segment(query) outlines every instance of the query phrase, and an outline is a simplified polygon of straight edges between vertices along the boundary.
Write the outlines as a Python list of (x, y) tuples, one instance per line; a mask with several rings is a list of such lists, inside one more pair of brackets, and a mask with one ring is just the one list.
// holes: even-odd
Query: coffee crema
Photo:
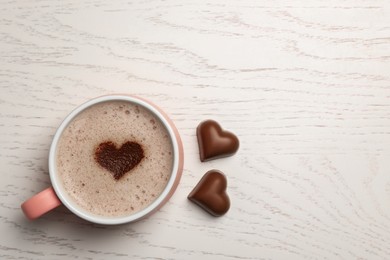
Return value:
[[(147, 207), (160, 195), (165, 188), (172, 173), (173, 161), (173, 147), (167, 129), (154, 114), (141, 106), (130, 102), (120, 101), (108, 101), (91, 106), (83, 111), (72, 120), (65, 129), (60, 137), (56, 153), (56, 163), (58, 174), (64, 189), (70, 198), (79, 206), (90, 213), (101, 216), (116, 217), (131, 215)], [(134, 155), (133, 164), (126, 165), (126, 150), (137, 148), (135, 144), (142, 146), (142, 157), (136, 158), (141, 155)], [(119, 165), (106, 166), (113, 162)], [(102, 164), (98, 161), (105, 156)], [(108, 153), (111, 158), (106, 159)], [(123, 156), (117, 159), (116, 156)]]

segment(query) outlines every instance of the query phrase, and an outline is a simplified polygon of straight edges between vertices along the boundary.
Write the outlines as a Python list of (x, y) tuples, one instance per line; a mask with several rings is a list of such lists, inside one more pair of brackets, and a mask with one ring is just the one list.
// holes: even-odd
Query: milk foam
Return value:
[[(120, 101), (109, 101), (92, 106), (84, 111), (71, 121), (60, 138), (57, 149), (57, 170), (63, 186), (68, 194), (80, 207), (93, 214), (101, 216), (121, 216), (130, 215), (147, 207), (160, 195), (166, 186), (171, 175), (173, 162), (173, 148), (167, 131), (158, 118), (142, 107), (132, 103)], [(95, 151), (99, 144), (106, 141), (110, 141), (116, 144), (118, 148), (127, 141), (137, 142), (143, 147), (145, 156), (138, 165), (118, 180), (115, 180), (111, 173), (99, 165), (94, 158)]]

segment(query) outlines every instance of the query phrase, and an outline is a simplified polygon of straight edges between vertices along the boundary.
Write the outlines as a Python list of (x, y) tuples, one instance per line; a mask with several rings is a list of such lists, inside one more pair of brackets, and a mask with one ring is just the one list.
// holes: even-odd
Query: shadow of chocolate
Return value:
[(198, 221), (206, 221), (209, 223), (217, 223), (221, 222), (221, 218), (224, 219), (224, 216), (227, 217), (225, 215), (221, 216), (215, 217), (217, 216), (213, 216), (205, 210), (199, 206), (187, 199), (186, 206), (185, 204), (186, 210), (186, 211), (191, 212), (192, 217)]

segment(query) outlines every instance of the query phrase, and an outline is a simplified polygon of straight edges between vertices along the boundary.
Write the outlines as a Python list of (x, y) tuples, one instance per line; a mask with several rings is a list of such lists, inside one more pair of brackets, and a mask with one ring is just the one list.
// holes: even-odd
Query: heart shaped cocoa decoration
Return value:
[(239, 145), (239, 141), (237, 137), (233, 133), (226, 131), (222, 130), (221, 126), (215, 121), (211, 120), (207, 120), (199, 124), (197, 128), (197, 135), (199, 147), (200, 155), (200, 159), (202, 162), (214, 159), (231, 156), (238, 151)]
[(125, 143), (118, 149), (114, 143), (110, 141), (101, 143), (96, 149), (95, 152), (95, 159), (99, 165), (111, 172), (116, 180), (119, 180), (123, 175), (131, 170), (140, 163), (144, 156), (144, 152), (141, 145), (135, 142), (131, 142), (129, 141)]
[(204, 175), (197, 185), (188, 196), (188, 199), (196, 204), (212, 215), (215, 216), (222, 216), (229, 210), (230, 206), (230, 200), (226, 192), (227, 185), (227, 181), (225, 175), (221, 172), (217, 170), (210, 170)]

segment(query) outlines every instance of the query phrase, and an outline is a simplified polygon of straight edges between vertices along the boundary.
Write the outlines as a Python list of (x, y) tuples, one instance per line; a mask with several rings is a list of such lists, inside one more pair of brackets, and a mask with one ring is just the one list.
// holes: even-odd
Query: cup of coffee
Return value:
[(161, 109), (145, 99), (133, 96), (121, 95), (109, 95), (93, 99), (83, 104), (70, 113), (61, 124), (54, 137), (49, 151), (49, 170), (52, 186), (30, 198), (20, 206), (28, 219), (35, 219), (62, 204), (79, 217), (94, 223), (111, 225), (133, 222), (151, 214), (160, 208), (173, 194), (179, 182), (182, 173), (184, 157), (182, 143), (178, 132), (173, 123)]

